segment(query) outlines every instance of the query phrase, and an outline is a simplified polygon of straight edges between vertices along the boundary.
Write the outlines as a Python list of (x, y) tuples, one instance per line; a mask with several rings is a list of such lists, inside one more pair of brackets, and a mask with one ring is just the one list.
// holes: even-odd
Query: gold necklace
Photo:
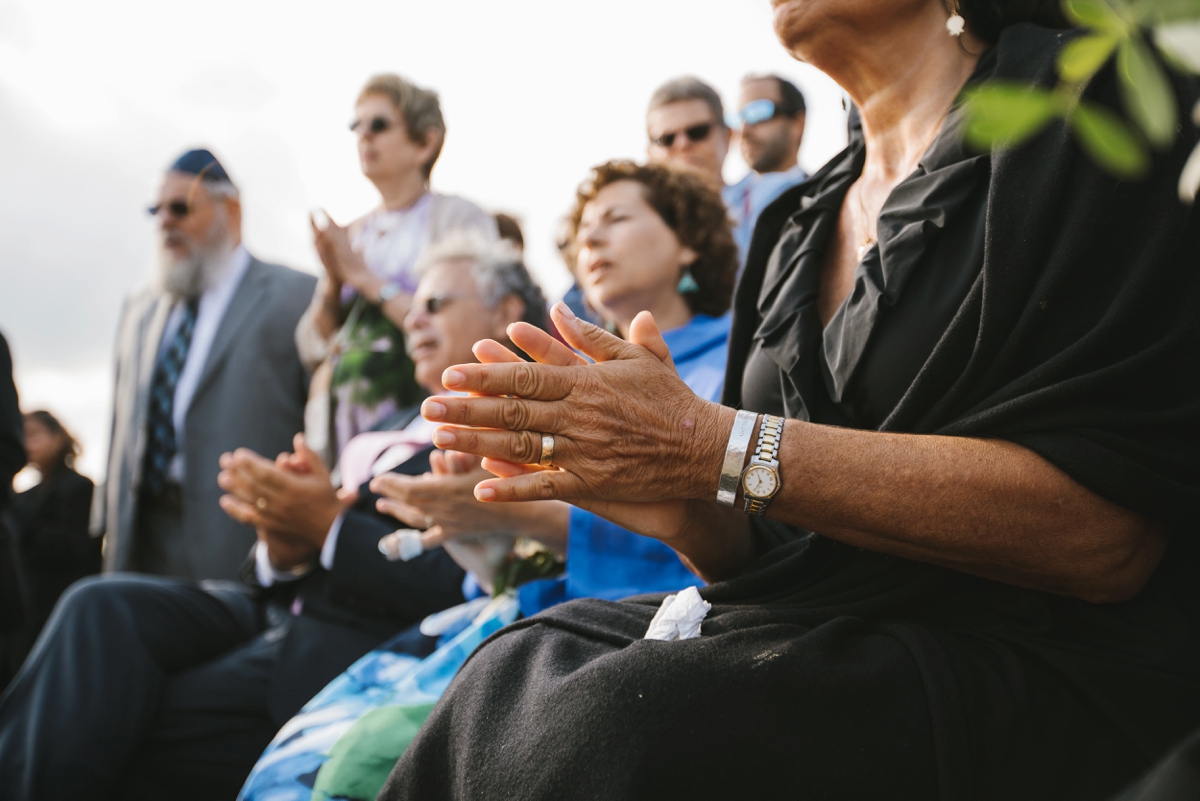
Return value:
[[(871, 219), (867, 213), (864, 196), (865, 175), (862, 175), (857, 183), (858, 193), (858, 200), (864, 235), (857, 249), (857, 260), (861, 263), (869, 251), (877, 242), (877, 234), (871, 234)], [(915, 170), (925, 152), (937, 136), (941, 129), (944, 122), (953, 108), (957, 92), (946, 109), (933, 126), (932, 132), (918, 152), (915, 163), (903, 173), (906, 178)]]

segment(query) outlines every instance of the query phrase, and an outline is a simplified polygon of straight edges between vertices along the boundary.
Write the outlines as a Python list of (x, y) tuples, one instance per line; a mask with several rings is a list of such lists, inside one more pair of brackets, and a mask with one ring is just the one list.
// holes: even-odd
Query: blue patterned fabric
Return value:
[(239, 801), (314, 801), (314, 785), (336, 742), (366, 715), (387, 706), (421, 707), (420, 715), (426, 715), (470, 654), (489, 636), (515, 619), (518, 613), (516, 600), (510, 593), (491, 599), (479, 599), (438, 614), (446, 628), (437, 635), (438, 650), (423, 660), (404, 652), (407, 631), (361, 658), (305, 705), (303, 709), (279, 731), (253, 769), (238, 797)]
[(175, 390), (188, 355), (197, 317), (199, 299), (192, 299), (187, 302), (179, 325), (166, 349), (161, 353), (152, 379), (148, 420), (148, 438), (145, 458), (144, 485), (154, 495), (161, 494), (166, 484), (170, 464), (177, 451), (177, 443), (173, 417)]

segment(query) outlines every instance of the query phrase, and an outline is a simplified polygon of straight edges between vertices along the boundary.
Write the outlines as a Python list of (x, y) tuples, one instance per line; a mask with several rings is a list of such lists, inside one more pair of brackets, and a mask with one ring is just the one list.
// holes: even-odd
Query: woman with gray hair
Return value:
[(424, 250), (454, 231), (467, 230), (490, 242), (498, 238), (495, 220), (475, 204), (463, 198), (432, 192), (429, 180), (445, 139), (446, 127), (437, 93), (390, 73), (373, 76), (360, 91), (350, 129), (356, 135), (361, 169), (380, 194), (380, 204), (375, 210), (343, 227), (332, 221), (323, 211), (313, 214), (314, 243), (325, 270), (310, 307), (297, 326), (296, 343), (306, 367), (315, 371), (305, 429), (313, 446), (333, 460), (352, 436), (370, 429), (396, 410), (419, 401), (425, 394), (413, 378), (413, 366), (406, 353), (400, 326), (408, 310), (417, 281), (416, 263)]

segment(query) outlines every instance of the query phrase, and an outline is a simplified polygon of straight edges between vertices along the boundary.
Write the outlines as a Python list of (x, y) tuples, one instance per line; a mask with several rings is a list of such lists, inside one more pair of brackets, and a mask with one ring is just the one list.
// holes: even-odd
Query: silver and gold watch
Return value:
[(784, 420), (780, 417), (764, 414), (757, 441), (757, 446), (748, 466), (742, 476), (742, 486), (744, 497), (744, 512), (750, 515), (762, 516), (780, 487), (779, 466), (778, 455)]

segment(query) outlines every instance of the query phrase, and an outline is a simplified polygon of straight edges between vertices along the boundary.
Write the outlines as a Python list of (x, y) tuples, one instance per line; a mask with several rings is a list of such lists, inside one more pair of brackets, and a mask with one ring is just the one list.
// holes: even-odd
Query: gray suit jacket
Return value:
[[(293, 435), (303, 429), (303, 412), (307, 394), (307, 378), (296, 351), (292, 334), (314, 290), (315, 277), (287, 268), (253, 259), (230, 302), (211, 347), (182, 431), (187, 472), (182, 490), (183, 534), (191, 579), (234, 579), (256, 535), (251, 528), (234, 522), (217, 505), (222, 492), (216, 483), (219, 454), (244, 446), (270, 458), (290, 448)], [(116, 340), (113, 420), (105, 494), (105, 570), (132, 570), (135, 565), (136, 518), (145, 449), (150, 387), (160, 340), (172, 303), (170, 299), (150, 288), (129, 296), (123, 308)]]

